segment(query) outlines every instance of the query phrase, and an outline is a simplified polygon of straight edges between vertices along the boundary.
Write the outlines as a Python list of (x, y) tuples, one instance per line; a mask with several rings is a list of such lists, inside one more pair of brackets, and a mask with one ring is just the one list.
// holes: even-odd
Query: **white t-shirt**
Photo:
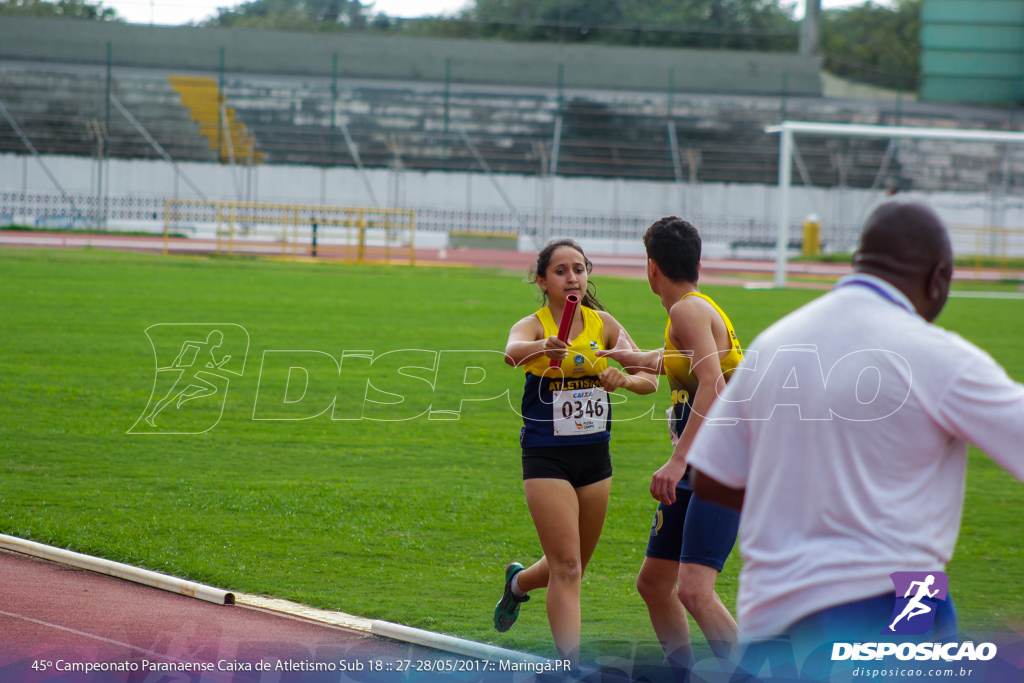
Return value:
[(893, 591), (889, 574), (895, 571), (942, 571), (954, 550), (963, 507), (967, 444), (974, 443), (1018, 479), (1024, 479), (1024, 385), (1013, 382), (989, 355), (957, 335), (925, 322), (902, 293), (882, 279), (857, 273), (839, 282), (835, 290), (775, 323), (752, 343), (719, 400), (713, 406), (689, 453), (689, 464), (729, 487), (746, 489), (739, 536), (743, 561), (737, 605), (742, 640), (747, 641), (782, 634), (792, 623), (824, 608)]

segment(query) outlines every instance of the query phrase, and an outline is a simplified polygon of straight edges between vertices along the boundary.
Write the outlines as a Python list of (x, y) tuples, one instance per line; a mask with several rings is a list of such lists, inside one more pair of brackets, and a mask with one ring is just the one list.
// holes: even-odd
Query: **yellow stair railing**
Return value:
[(225, 100), (220, 94), (216, 80), (211, 77), (172, 76), (168, 78), (173, 88), (180, 96), (182, 106), (189, 109), (192, 120), (198, 122), (200, 133), (208, 139), (210, 149), (219, 150), (220, 161), (229, 161), (233, 158), (236, 163), (248, 163), (251, 154), (252, 163), (263, 163), (263, 151), (256, 149), (255, 139), (248, 131), (243, 123), (236, 121), (234, 107), (223, 106), (223, 117), (226, 121), (226, 125), (222, 125), (222, 106)]

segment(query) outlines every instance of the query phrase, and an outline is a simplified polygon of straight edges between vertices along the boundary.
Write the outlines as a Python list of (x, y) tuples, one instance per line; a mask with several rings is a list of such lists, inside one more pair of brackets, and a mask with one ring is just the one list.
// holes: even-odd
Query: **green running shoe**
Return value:
[(497, 604), (494, 611), (494, 628), (500, 632), (507, 632), (517, 620), (521, 604), (529, 600), (531, 596), (527, 594), (520, 597), (515, 596), (512, 590), (512, 581), (515, 576), (524, 569), (523, 565), (517, 562), (512, 562), (505, 568), (505, 585), (503, 595)]

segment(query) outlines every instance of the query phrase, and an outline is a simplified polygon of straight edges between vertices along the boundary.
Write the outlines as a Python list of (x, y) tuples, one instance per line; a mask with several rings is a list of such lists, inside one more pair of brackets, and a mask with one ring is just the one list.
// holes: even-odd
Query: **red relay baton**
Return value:
[[(580, 296), (573, 294), (569, 294), (566, 298), (558, 332), (558, 339), (564, 342), (568, 342), (568, 336), (576, 310), (580, 302)], [(560, 361), (556, 359), (551, 359), (549, 368), (556, 368), (560, 366)]]

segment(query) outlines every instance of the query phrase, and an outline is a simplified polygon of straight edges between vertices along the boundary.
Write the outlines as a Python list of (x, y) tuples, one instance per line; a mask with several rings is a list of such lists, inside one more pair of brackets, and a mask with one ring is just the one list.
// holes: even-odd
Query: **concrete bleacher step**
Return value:
[[(572, 91), (458, 85), (445, 92), (444, 84), (347, 81), (334, 91), (330, 79), (265, 77), (233, 74), (224, 83), (230, 135), (221, 131), (221, 86), (210, 76), (186, 75), (171, 77), (154, 69), (115, 70), (113, 93), (176, 160), (244, 162), (254, 138), (254, 162), (317, 165), (354, 165), (339, 125), (345, 122), (366, 167), (401, 167), (419, 170), (481, 170), (458, 131), (460, 127), (495, 171), (536, 175), (550, 152), (557, 120), (562, 120), (558, 173), (571, 176), (643, 178), (670, 181), (677, 179), (668, 130), (671, 121), (679, 147), (683, 180), (694, 174), (699, 182), (777, 183), (778, 138), (763, 131), (783, 119), (951, 127), (1006, 128), (1007, 113), (980, 108), (805, 98), (717, 96), (676, 93), (669, 108), (664, 93)], [(0, 92), (5, 103), (41, 152), (93, 156), (96, 147), (87, 130), (91, 120), (106, 123), (104, 70), (45, 64), (0, 64)], [(996, 145), (968, 144), (941, 147), (925, 142), (901, 144), (887, 179), (909, 187), (977, 190), (1010, 168), (1010, 189), (1024, 182), (1024, 159), (1006, 158)], [(804, 136), (797, 141), (803, 167), (814, 185), (872, 186), (889, 141)], [(116, 110), (109, 119), (111, 156), (152, 158), (157, 154)], [(0, 121), (0, 151), (24, 152), (24, 146), (8, 127)], [(803, 182), (796, 170), (793, 182)]]
[[(110, 156), (128, 158), (156, 158), (158, 153), (115, 107), (111, 106), (108, 120), (106, 102), (107, 79), (104, 73), (51, 65), (5, 65), (0, 68), (0, 91), (7, 107), (40, 153), (92, 156), (96, 153), (97, 144), (90, 136), (91, 121), (96, 121), (106, 129)], [(161, 145), (175, 158), (192, 159), (203, 158), (203, 152), (193, 143), (201, 139), (188, 117), (177, 114), (176, 97), (168, 85), (151, 78), (119, 77), (112, 80), (111, 92)], [(0, 130), (0, 151), (24, 153), (25, 147), (12, 131)]]
[(221, 161), (238, 160), (250, 161), (257, 164), (262, 163), (264, 159), (263, 151), (257, 148), (256, 141), (243, 123), (236, 121), (236, 113), (234, 107), (226, 106), (225, 100), (216, 81), (212, 78), (171, 75), (168, 80), (175, 92), (179, 94), (181, 107), (189, 111), (191, 119), (197, 123), (200, 134), (207, 138), (209, 149), (218, 151)]

